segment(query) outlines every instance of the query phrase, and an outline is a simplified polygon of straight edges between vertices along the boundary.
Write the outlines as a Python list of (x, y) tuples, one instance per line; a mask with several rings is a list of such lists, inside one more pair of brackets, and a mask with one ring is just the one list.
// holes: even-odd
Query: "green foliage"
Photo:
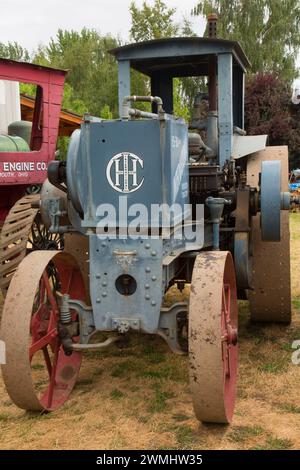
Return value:
[[(246, 126), (249, 134), (269, 133), (271, 145), (289, 144), (292, 166), (300, 166), (300, 134), (299, 130), (300, 116), (300, 107), (290, 104), (290, 82), (297, 75), (296, 62), (296, 55), (300, 46), (300, 31), (298, 27), (300, 16), (300, 0), (247, 0), (199, 0), (193, 12), (196, 16), (216, 11), (219, 15), (219, 36), (240, 41), (253, 65), (253, 72), (265, 72), (253, 75), (248, 82), (246, 96)], [(106, 119), (118, 117), (118, 90), (117, 67), (115, 59), (107, 51), (120, 45), (120, 40), (110, 35), (101, 35), (97, 30), (84, 28), (80, 31), (68, 31), (60, 29), (47, 45), (40, 45), (31, 57), (28, 51), (16, 42), (0, 43), (0, 56), (16, 60), (27, 61), (31, 60), (35, 63), (69, 70), (65, 86), (62, 107), (81, 115), (88, 112)], [(130, 7), (131, 19), (130, 39), (137, 42), (174, 36), (194, 36), (189, 19), (184, 19), (180, 24), (174, 20), (176, 8), (169, 8), (163, 0), (145, 1), (139, 9), (133, 0)], [(198, 91), (207, 92), (207, 81), (202, 77), (174, 78), (174, 114), (189, 121), (194, 97)], [(132, 92), (137, 95), (149, 95), (151, 91), (149, 78), (135, 71), (131, 71), (131, 84)], [(65, 136), (57, 141), (61, 158), (65, 158), (68, 140)], [(21, 83), (21, 92), (35, 97), (35, 86)], [(139, 108), (150, 112), (150, 104), (140, 103)]]
[(291, 90), (289, 84), (274, 74), (258, 74), (248, 78), (246, 85), (245, 104), (245, 127), (249, 135), (260, 135), (265, 134), (269, 136), (269, 145), (289, 145), (290, 163), (291, 168), (300, 166), (300, 107), (291, 103)]
[(190, 112), (189, 105), (187, 97), (185, 93), (184, 87), (182, 82), (179, 78), (175, 78), (173, 81), (174, 95), (173, 94), (174, 104), (174, 115), (178, 117), (182, 117), (188, 123), (190, 119)]
[(82, 99), (76, 97), (76, 95), (72, 86), (67, 82), (66, 81), (64, 88), (63, 98), (62, 103), (62, 107), (65, 109), (71, 110), (75, 113), (82, 115), (86, 112), (88, 111), (87, 106)]
[[(152, 6), (145, 1), (140, 9), (132, 2), (130, 9), (132, 26), (130, 32), (131, 39), (136, 42), (157, 39), (180, 36), (195, 36), (189, 20), (184, 18), (182, 25), (175, 22), (174, 17), (177, 8), (168, 8), (166, 4), (161, 0), (155, 0)], [(174, 114), (183, 118), (188, 122), (193, 102), (193, 98), (198, 91), (202, 80), (197, 78), (174, 79)], [(139, 75), (140, 78), (135, 77), (132, 81), (132, 88), (135, 94), (139, 94), (139, 88), (142, 92), (141, 95), (150, 94), (150, 89), (149, 84), (144, 76)], [(142, 109), (151, 110), (144, 106), (138, 106)]]
[(297, 77), (298, 72), (295, 64), (300, 44), (300, 31), (299, 27), (300, 15), (300, 4), (298, 0), (248, 0), (200, 0), (192, 13), (197, 15), (215, 12), (219, 15), (218, 29), (220, 38), (239, 40), (251, 62), (253, 72), (270, 72), (279, 74), (282, 78), (290, 82)]
[(175, 8), (168, 8), (166, 4), (161, 0), (155, 0), (153, 6), (150, 6), (145, 0), (141, 9), (138, 8), (134, 2), (131, 3), (130, 8), (132, 23), (130, 31), (130, 35), (133, 41), (138, 42), (167, 37), (177, 36), (181, 27), (173, 21), (173, 17), (176, 10)]
[(103, 108), (107, 105), (110, 109), (114, 116), (117, 115), (117, 68), (115, 60), (107, 51), (119, 45), (119, 41), (110, 35), (102, 36), (96, 31), (84, 28), (80, 32), (74, 31), (58, 30), (56, 37), (51, 39), (49, 45), (46, 47), (39, 48), (33, 60), (42, 65), (50, 65), (54, 67), (70, 70), (66, 79), (67, 85), (64, 97), (63, 106), (67, 107), (80, 114), (87, 112), (99, 116)]
[(20, 45), (16, 42), (9, 42), (6, 44), (0, 42), (0, 57), (19, 61), (29, 62), (30, 60), (30, 56), (28, 50)]
[(107, 105), (104, 105), (102, 109), (101, 108), (100, 117), (103, 119), (111, 120), (113, 117), (112, 113), (110, 109), (109, 105), (105, 104)]
[(20, 83), (19, 85), (20, 89), (20, 93), (25, 94), (31, 97), (35, 98), (36, 94), (36, 85), (28, 83)]

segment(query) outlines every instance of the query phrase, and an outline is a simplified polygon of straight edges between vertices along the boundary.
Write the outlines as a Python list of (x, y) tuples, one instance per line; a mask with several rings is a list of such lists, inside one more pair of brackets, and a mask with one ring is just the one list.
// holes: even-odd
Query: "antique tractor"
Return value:
[[(215, 20), (210, 22), (211, 34), (209, 38), (181, 38), (157, 40), (121, 47), (111, 51), (119, 63), (119, 119), (106, 121), (86, 115), (80, 130), (73, 132), (66, 163), (52, 162), (49, 166), (46, 190), (42, 190), (41, 211), (44, 223), (52, 234), (65, 234), (65, 251), (35, 251), (23, 259), (10, 284), (3, 311), (1, 338), (6, 344), (6, 363), (3, 367), (3, 376), (7, 391), (16, 405), (27, 410), (55, 410), (66, 401), (76, 381), (84, 351), (105, 348), (133, 332), (160, 335), (175, 353), (189, 355), (190, 384), (196, 417), (201, 421), (227, 423), (232, 419), (235, 401), (238, 357), (238, 298), (249, 298), (252, 319), (256, 321), (289, 323), (291, 318), (288, 206), (288, 151), (286, 147), (266, 147), (266, 136), (247, 136), (244, 130), (244, 76), (249, 63), (239, 44), (233, 41), (217, 39), (214, 34)], [(204, 118), (200, 112), (203, 93), (197, 94), (190, 129), (183, 119), (173, 115), (173, 77), (208, 77), (208, 113)], [(131, 95), (130, 68), (151, 77), (151, 96), (141, 97)], [(163, 304), (163, 296), (173, 284), (190, 284), (189, 303), (179, 302), (167, 309)], [(132, 102), (151, 102), (151, 111), (136, 109)], [(46, 376), (41, 377), (43, 363)]]
[[(37, 190), (47, 177), (48, 162), (54, 159), (59, 127), (59, 121), (65, 76), (66, 71), (0, 58), (0, 80), (7, 82), (18, 82), (30, 84), (36, 87), (36, 97), (33, 111), (32, 122), (26, 121), (11, 122), (5, 132), (0, 135), (0, 280), (0, 288), (5, 295), (11, 279), (17, 267), (28, 251), (28, 246), (32, 249), (40, 249), (59, 248), (61, 241), (58, 235), (49, 233), (42, 223), (39, 212), (39, 205), (40, 197)], [(9, 116), (9, 110), (5, 109)]]

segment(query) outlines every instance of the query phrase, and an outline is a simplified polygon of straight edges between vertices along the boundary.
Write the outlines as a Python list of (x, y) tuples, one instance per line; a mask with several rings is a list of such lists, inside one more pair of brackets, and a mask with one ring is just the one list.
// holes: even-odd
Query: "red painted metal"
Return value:
[[(59, 337), (57, 333), (58, 317), (59, 314), (57, 302), (47, 270), (45, 270), (40, 282), (40, 286), (39, 305), (31, 320), (31, 335), (32, 341), (29, 350), (30, 361), (36, 353), (43, 352), (44, 362), (44, 366), (48, 372), (49, 378), (39, 399), (42, 408), (46, 410), (52, 411), (58, 408), (68, 399), (69, 395), (75, 384), (81, 364), (82, 358), (82, 353), (78, 352), (74, 352), (68, 356), (64, 353)], [(85, 295), (83, 282), (79, 271), (70, 265), (60, 261), (58, 257), (55, 264), (61, 288), (61, 293), (69, 293), (72, 298), (77, 298), (81, 300), (85, 300)], [(73, 320), (77, 316), (76, 312), (73, 312)]]
[(227, 415), (232, 417), (233, 413), (235, 400), (238, 356), (237, 342), (238, 338), (237, 321), (235, 309), (235, 305), (233, 305), (232, 295), (236, 295), (232, 290), (230, 284), (224, 282), (222, 292), (222, 306), (221, 319), (222, 341), (222, 348), (224, 391), (224, 402)]
[(24, 190), (28, 185), (40, 184), (46, 179), (48, 162), (54, 159), (59, 126), (59, 119), (66, 71), (25, 63), (0, 58), (0, 79), (34, 84), (38, 86), (32, 127), (31, 152), (0, 152), (0, 224), (4, 220), (10, 208), (24, 194)]

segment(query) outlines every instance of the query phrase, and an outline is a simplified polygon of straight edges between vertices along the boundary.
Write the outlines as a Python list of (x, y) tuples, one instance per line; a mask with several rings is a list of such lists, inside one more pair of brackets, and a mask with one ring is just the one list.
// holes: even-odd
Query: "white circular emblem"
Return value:
[(144, 181), (144, 177), (141, 178), (139, 168), (143, 169), (144, 163), (142, 159), (136, 155), (132, 153), (128, 152), (122, 152), (112, 157), (107, 166), (106, 172), (106, 176), (109, 183), (113, 189), (119, 192), (124, 193), (130, 193), (138, 190), (142, 185)]

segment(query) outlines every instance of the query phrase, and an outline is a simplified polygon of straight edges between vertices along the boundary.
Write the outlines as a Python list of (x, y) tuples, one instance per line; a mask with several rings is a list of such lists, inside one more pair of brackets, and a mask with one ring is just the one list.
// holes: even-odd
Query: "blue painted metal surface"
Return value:
[[(185, 58), (189, 69), (193, 71), (197, 65), (195, 60), (195, 56), (203, 56), (211, 54), (216, 55), (225, 53), (229, 53), (234, 56), (236, 61), (244, 71), (251, 65), (243, 50), (238, 42), (229, 40), (193, 37), (186, 37), (182, 38), (171, 38), (155, 40), (128, 45), (117, 48), (110, 51), (118, 61), (128, 60), (132, 62), (133, 67), (149, 75), (151, 75), (155, 65), (159, 65), (159, 60), (163, 59), (166, 67), (167, 59), (172, 57), (174, 65), (174, 58)], [(194, 74), (190, 72), (190, 77)]]
[[(115, 330), (120, 319), (127, 320), (133, 330), (141, 330), (148, 333), (155, 333), (157, 330), (163, 293), (162, 270), (163, 244), (162, 240), (101, 240), (95, 235), (90, 237), (90, 270), (91, 274), (90, 281), (91, 296), (96, 329), (102, 330)], [(125, 274), (130, 275), (137, 281), (137, 288), (134, 294), (125, 296), (116, 291), (115, 282), (118, 277)]]
[[(146, 74), (151, 77), (151, 89), (157, 91), (166, 104), (168, 112), (173, 112), (172, 100), (170, 94), (172, 90), (171, 81), (172, 77), (206, 75), (208, 74), (208, 61), (210, 55), (217, 55), (218, 61), (218, 123), (219, 151), (218, 160), (221, 167), (226, 161), (231, 159), (233, 146), (233, 129), (234, 125), (243, 129), (244, 123), (244, 73), (246, 69), (250, 65), (238, 43), (216, 39), (196, 38), (174, 38), (135, 44), (121, 47), (111, 51), (118, 60), (119, 68), (119, 105), (121, 114), (122, 100), (125, 96), (130, 94), (130, 79), (129, 66)], [(166, 76), (168, 86), (166, 87)]]
[(218, 56), (218, 89), (219, 121), (219, 163), (222, 168), (226, 160), (231, 160), (233, 144), (233, 102), (232, 95), (233, 91), (232, 84), (232, 54), (222, 54)]
[(130, 62), (127, 60), (122, 60), (118, 62), (118, 88), (119, 110), (119, 116), (122, 117), (122, 113), (123, 101), (126, 96), (130, 96), (131, 95), (130, 76)]
[(267, 241), (280, 241), (280, 222), (281, 200), (281, 161), (262, 161), (261, 184), (261, 222), (262, 240)]
[[(97, 123), (91, 122), (84, 123), (80, 132), (76, 132), (72, 138), (68, 155), (68, 185), (73, 205), (80, 212), (84, 214), (82, 226), (86, 228), (96, 228), (99, 221), (105, 214), (98, 209), (105, 210), (104, 203), (113, 206), (116, 210), (116, 223), (109, 226), (123, 226), (127, 224), (127, 220), (123, 218), (124, 213), (120, 204), (125, 204), (129, 207), (142, 202), (146, 207), (150, 219), (152, 204), (167, 204), (171, 206), (176, 203), (181, 208), (185, 218), (188, 214), (184, 206), (189, 203), (188, 182), (188, 132), (186, 124), (182, 121), (167, 118), (166, 120), (131, 120), (105, 121)], [(172, 214), (171, 226), (182, 221), (182, 213)], [(151, 224), (148, 218), (146, 225)]]

